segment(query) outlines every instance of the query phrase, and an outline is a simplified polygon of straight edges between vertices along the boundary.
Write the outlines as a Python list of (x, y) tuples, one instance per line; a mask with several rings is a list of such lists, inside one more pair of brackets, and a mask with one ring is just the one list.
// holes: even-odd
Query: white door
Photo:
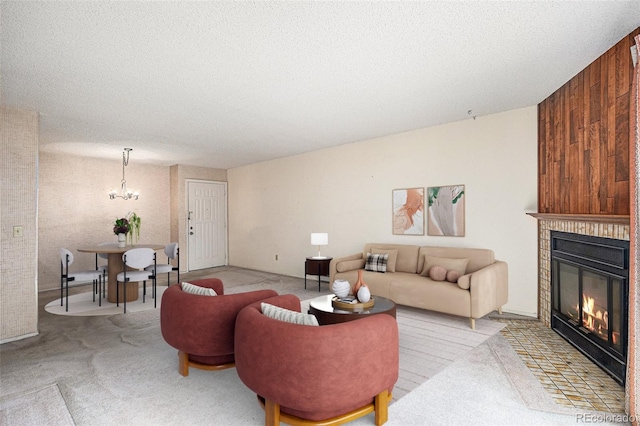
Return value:
[(188, 253), (188, 270), (194, 270), (226, 265), (227, 243), (226, 220), (226, 183), (215, 182), (187, 181), (188, 189), (188, 218), (187, 223)]

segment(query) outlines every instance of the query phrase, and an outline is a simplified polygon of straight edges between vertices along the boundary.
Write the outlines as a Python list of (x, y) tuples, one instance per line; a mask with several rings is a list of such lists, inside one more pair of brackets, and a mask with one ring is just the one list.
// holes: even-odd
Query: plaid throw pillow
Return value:
[(386, 272), (388, 259), (388, 254), (374, 254), (368, 253), (365, 266), (365, 270), (369, 271), (378, 272), (382, 272), (382, 273)]

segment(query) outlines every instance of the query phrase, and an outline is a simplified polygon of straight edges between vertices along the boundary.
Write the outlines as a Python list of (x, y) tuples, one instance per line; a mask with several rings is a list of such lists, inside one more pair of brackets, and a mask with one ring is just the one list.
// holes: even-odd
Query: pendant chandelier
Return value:
[(132, 149), (130, 148), (124, 148), (123, 154), (122, 165), (122, 174), (121, 187), (119, 192), (115, 189), (111, 190), (109, 194), (110, 199), (121, 198), (125, 200), (133, 199), (137, 200), (139, 197), (139, 192), (136, 190), (127, 188), (127, 183), (125, 177), (125, 168), (128, 164), (129, 158), (129, 154)]

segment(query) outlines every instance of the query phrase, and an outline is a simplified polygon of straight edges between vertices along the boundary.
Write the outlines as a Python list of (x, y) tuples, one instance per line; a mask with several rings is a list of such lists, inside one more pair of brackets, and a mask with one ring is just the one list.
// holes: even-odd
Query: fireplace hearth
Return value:
[(551, 231), (551, 328), (564, 338), (614, 378), (620, 384), (625, 385), (628, 326), (629, 241), (562, 232)]

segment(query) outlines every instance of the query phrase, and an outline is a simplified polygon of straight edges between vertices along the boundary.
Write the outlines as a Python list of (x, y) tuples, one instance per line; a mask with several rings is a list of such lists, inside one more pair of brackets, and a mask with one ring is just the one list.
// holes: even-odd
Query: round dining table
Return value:
[[(88, 246), (77, 248), (77, 252), (82, 252), (102, 254), (107, 254), (107, 262), (108, 289), (107, 300), (112, 303), (120, 302), (124, 302), (124, 291), (123, 284), (120, 282), (119, 297), (117, 301), (117, 274), (124, 271), (123, 254), (128, 250), (136, 248), (149, 248), (155, 250), (160, 250), (164, 248), (165, 244), (142, 244), (128, 245), (124, 247), (119, 247), (116, 244), (112, 245), (102, 245)], [(130, 302), (138, 299), (138, 291), (130, 291), (127, 295), (126, 301)]]

